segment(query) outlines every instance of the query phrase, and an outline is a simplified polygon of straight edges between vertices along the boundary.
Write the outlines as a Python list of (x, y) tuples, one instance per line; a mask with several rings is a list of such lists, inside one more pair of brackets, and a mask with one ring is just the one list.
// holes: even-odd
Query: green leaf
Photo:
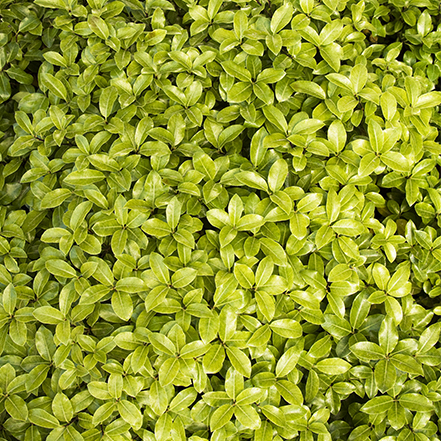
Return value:
[(304, 119), (295, 125), (292, 131), (293, 134), (302, 135), (310, 135), (315, 133), (325, 125), (323, 121), (316, 119)]
[(44, 209), (54, 208), (60, 205), (71, 195), (71, 191), (63, 188), (64, 189), (57, 189), (49, 193), (42, 199), (41, 204), (41, 208)]
[(238, 231), (249, 231), (262, 226), (265, 222), (264, 218), (262, 216), (255, 214), (249, 214), (239, 218), (241, 219), (237, 222), (236, 227)]
[(187, 344), (181, 349), (180, 354), (181, 358), (186, 359), (195, 358), (199, 357), (207, 352), (210, 346), (206, 344), (200, 340), (196, 340), (198, 341), (194, 341)]
[(145, 284), (143, 280), (137, 277), (125, 277), (117, 282), (115, 286), (118, 291), (120, 291), (128, 293), (138, 293), (144, 290), (145, 290)]
[(294, 91), (305, 94), (309, 95), (322, 100), (326, 99), (326, 94), (322, 87), (316, 83), (309, 81), (300, 80), (292, 83), (291, 86)]
[(313, 210), (319, 206), (322, 200), (322, 195), (318, 193), (312, 193), (307, 195), (300, 200), (297, 205), (297, 209), (302, 213), (307, 213)]
[(43, 54), (45, 60), (54, 65), (55, 65), (63, 67), (68, 67), (65, 58), (60, 54), (54, 51), (50, 51)]
[(195, 400), (197, 396), (197, 391), (193, 388), (187, 388), (177, 393), (170, 403), (169, 408), (171, 411), (178, 412), (182, 410), (187, 409)]
[(176, 358), (168, 358), (161, 366), (159, 370), (159, 376), (160, 384), (164, 387), (172, 383), (175, 379), (179, 372), (179, 360)]
[(285, 376), (289, 374), (293, 370), (294, 370), (300, 357), (303, 346), (303, 342), (302, 340), (294, 346), (292, 346), (285, 352), (283, 354), (277, 362), (276, 367), (276, 376), (280, 378)]
[(93, 205), (94, 204), (89, 201), (85, 201), (76, 206), (74, 210), (70, 219), (69, 225), (72, 230), (75, 231), (78, 229), (85, 219), (87, 215), (93, 206)]
[(8, 314), (13, 315), (17, 304), (17, 293), (15, 288), (13, 284), (8, 284), (3, 293), (2, 301), (3, 305), (3, 307)]
[(59, 98), (63, 99), (64, 101), (68, 101), (68, 94), (65, 86), (62, 81), (57, 78), (54, 76), (48, 73), (46, 73), (44, 77), (44, 84), (53, 94)]
[(383, 393), (391, 389), (395, 383), (397, 377), (395, 368), (389, 360), (381, 360), (376, 363), (374, 372), (375, 376), (375, 380), (379, 388)]
[[(279, 81), (285, 76), (285, 72), (281, 69), (266, 68), (257, 77), (256, 81), (262, 83), (266, 84), (275, 83)], [(258, 84), (260, 83), (255, 83)]]
[(57, 259), (52, 260), (48, 260), (45, 265), (47, 270), (52, 274), (56, 276), (67, 278), (75, 278), (77, 275), (75, 270), (67, 262)]
[(6, 74), (2, 73), (0, 75), (0, 103), (2, 103), (9, 99), (11, 95), (11, 87), (10, 82)]
[(149, 264), (155, 275), (161, 283), (166, 284), (170, 283), (170, 277), (168, 269), (164, 263), (164, 258), (159, 254), (154, 252), (150, 254)]
[[(263, 112), (266, 118), (276, 127), (283, 133), (286, 134), (288, 130), (288, 125), (285, 118), (284, 114), (276, 107), (272, 105), (263, 107)], [(256, 136), (256, 140), (258, 139)]]
[[(256, 96), (263, 102), (268, 106), (273, 104), (274, 99), (274, 95), (272, 90), (264, 81), (260, 81), (253, 84), (253, 91)], [(262, 78), (266, 81), (276, 80), (277, 76), (271, 74)]]
[(441, 107), (438, 2), (426, 0), (357, 1), (307, 0), (230, 4), (222, 0), (171, 2), (164, 0), (37, 0), (29, 2), (1, 1), (0, 52), (0, 357), (1, 439), (64, 441), (184, 440), (321, 441), (339, 440), (424, 441), (436, 439), (441, 385), (439, 370), (441, 241), (440, 114)]
[(128, 423), (132, 427), (136, 430), (138, 430), (141, 428), (143, 420), (142, 415), (138, 407), (133, 404), (127, 400), (122, 400), (117, 403), (117, 409), (124, 421)]
[(363, 156), (361, 160), (359, 165), (358, 174), (363, 177), (371, 175), (380, 165), (380, 158), (374, 153), (368, 153), (367, 155)]
[(211, 416), (210, 421), (210, 428), (212, 431), (217, 430), (221, 428), (227, 424), (231, 419), (235, 410), (231, 404), (224, 404), (215, 410)]
[(264, 393), (262, 389), (255, 387), (251, 387), (253, 388), (248, 388), (241, 391), (235, 398), (236, 404), (244, 406), (245, 405), (249, 405), (257, 401), (262, 397)]
[(148, 220), (144, 222), (141, 228), (145, 232), (149, 235), (154, 236), (160, 238), (167, 236), (171, 233), (172, 230), (169, 225), (165, 222), (157, 218), (153, 218)]
[(176, 347), (170, 339), (166, 336), (162, 334), (158, 333), (151, 333), (148, 337), (152, 346), (161, 352), (162, 352), (172, 356), (175, 355), (176, 351)]
[(210, 224), (220, 229), (221, 229), (226, 225), (230, 225), (230, 218), (226, 212), (222, 210), (218, 209), (213, 209), (208, 211), (207, 211), (206, 215), (208, 220)]
[(342, 151), (345, 147), (347, 139), (346, 129), (341, 121), (333, 121), (329, 127), (328, 132), (328, 138), (330, 142), (334, 145), (336, 153)]
[(352, 93), (353, 93), (353, 86), (351, 81), (345, 76), (341, 74), (335, 73), (331, 73), (326, 76), (326, 77), (331, 83), (336, 85), (336, 86), (341, 88)]
[(366, 413), (370, 415), (374, 415), (382, 413), (388, 411), (392, 406), (393, 402), (393, 398), (389, 396), (379, 396), (370, 400), (362, 406), (361, 410)]
[(268, 342), (271, 337), (271, 331), (268, 325), (265, 325), (260, 327), (253, 333), (252, 337), (248, 340), (247, 345), (254, 347), (260, 347), (264, 346)]
[(409, 162), (405, 156), (398, 152), (391, 151), (381, 154), (381, 161), (393, 170), (399, 172), (405, 173), (410, 171), (410, 166)]
[(246, 377), (251, 377), (251, 363), (249, 359), (244, 352), (237, 348), (233, 347), (227, 347), (226, 353), (233, 367), (241, 374)]
[(319, 371), (328, 375), (339, 375), (343, 374), (349, 370), (351, 366), (348, 362), (342, 359), (338, 358), (327, 358), (329, 359), (322, 360), (317, 363), (316, 366)]
[(22, 421), (26, 421), (28, 418), (28, 409), (26, 403), (23, 398), (18, 395), (12, 395), (7, 397), (5, 401), (5, 408), (9, 415), (16, 420)]
[(321, 45), (327, 45), (337, 40), (340, 36), (343, 30), (343, 23), (339, 20), (333, 20), (333, 21), (325, 25), (325, 27), (321, 30), (320, 35)]
[(396, 354), (391, 357), (391, 361), (394, 366), (398, 369), (404, 372), (408, 373), (412, 375), (423, 375), (423, 370), (421, 364), (411, 356), (403, 354)]
[(245, 12), (241, 10), (238, 10), (234, 15), (234, 30), (236, 34), (239, 39), (242, 39), (243, 36), (248, 27), (248, 18)]
[(383, 351), (387, 354), (391, 353), (395, 348), (399, 340), (399, 336), (396, 328), (391, 317), (385, 317), (382, 322), (380, 327), (379, 334), (379, 344)]
[(234, 413), (236, 417), (243, 426), (252, 430), (257, 430), (260, 426), (261, 420), (256, 410), (250, 405), (239, 404), (234, 409)]
[(248, 82), (238, 82), (232, 86), (232, 87), (228, 92), (228, 101), (232, 103), (241, 103), (247, 100), (251, 96), (253, 89), (252, 83)]
[(64, 315), (57, 309), (50, 306), (41, 306), (43, 307), (36, 308), (33, 312), (33, 316), (39, 321), (46, 324), (57, 324), (63, 322), (65, 319)]
[(270, 325), (271, 330), (277, 334), (285, 338), (297, 338), (301, 337), (303, 332), (302, 327), (299, 323), (293, 320), (289, 319), (280, 319), (272, 322)]
[(273, 273), (274, 269), (274, 263), (271, 257), (267, 256), (261, 260), (257, 268), (255, 276), (255, 282), (257, 287), (264, 286), (269, 279)]
[(79, 304), (84, 305), (92, 305), (97, 302), (109, 293), (110, 289), (108, 286), (99, 285), (95, 285), (86, 289), (81, 295)]
[(73, 411), (73, 407), (71, 402), (67, 396), (63, 393), (58, 392), (55, 396), (52, 403), (52, 409), (54, 414), (59, 421), (68, 422), (72, 420), (74, 414)]
[(262, 421), (261, 425), (255, 432), (255, 440), (258, 441), (271, 441), (273, 436), (273, 428), (272, 424), (268, 421)]
[(261, 407), (262, 411), (262, 412), (265, 416), (270, 421), (279, 427), (286, 427), (286, 420), (285, 415), (281, 409), (275, 406), (266, 404), (268, 405), (266, 405)]
[(387, 289), (387, 285), (390, 278), (390, 274), (386, 267), (383, 264), (375, 263), (372, 272), (373, 277), (378, 288), (382, 290), (386, 290)]
[(272, 320), (275, 314), (275, 302), (273, 296), (263, 291), (258, 290), (255, 295), (256, 297), (257, 306), (260, 312), (265, 318), (269, 322)]
[(441, 327), (439, 323), (430, 326), (423, 331), (419, 339), (419, 345), (418, 352), (422, 354), (428, 352), (439, 340), (440, 331)]
[(351, 96), (344, 96), (338, 100), (337, 107), (338, 111), (342, 113), (350, 112), (352, 113), (358, 104), (358, 103), (357, 99)]
[(278, 159), (271, 167), (268, 176), (268, 184), (271, 191), (275, 192), (281, 189), (283, 185), (288, 174), (288, 165), (284, 159)]
[(415, 108), (420, 109), (432, 108), (441, 104), (441, 93), (436, 91), (432, 92), (429, 92), (422, 95), (417, 99), (415, 106)]
[(269, 257), (271, 257), (273, 264), (280, 266), (284, 266), (286, 262), (286, 255), (285, 251), (281, 245), (272, 239), (267, 237), (265, 237), (260, 239), (260, 245), (263, 252)]
[(355, 94), (358, 94), (363, 89), (366, 84), (368, 77), (368, 72), (366, 66), (361, 64), (356, 64), (352, 69), (350, 75), (350, 80), (353, 86), (353, 90)]
[(223, 61), (222, 66), (227, 73), (232, 76), (236, 78), (240, 81), (247, 82), (251, 82), (251, 75), (249, 71), (233, 61), (229, 60), (228, 60), (224, 62)]
[(43, 409), (34, 408), (36, 409), (30, 409), (29, 414), (29, 421), (37, 426), (49, 429), (53, 429), (59, 427), (59, 423), (57, 419), (49, 413)]
[(266, 181), (259, 175), (255, 172), (249, 171), (245, 171), (239, 173), (235, 176), (238, 180), (242, 184), (259, 190), (268, 191), (268, 189)]
[(382, 151), (384, 143), (384, 135), (380, 125), (374, 120), (370, 120), (368, 125), (368, 129), (369, 139), (372, 149), (375, 153), (379, 153)]
[(99, 108), (101, 113), (104, 117), (106, 119), (111, 115), (113, 110), (115, 101), (118, 97), (117, 88), (110, 86), (104, 89), (103, 89), (100, 95), (99, 100)]
[(301, 240), (307, 236), (308, 231), (308, 227), (310, 223), (310, 219), (304, 214), (300, 213), (293, 213), (293, 214), (290, 220), (290, 229), (293, 235), (296, 239)]
[(392, 120), (396, 113), (397, 109), (397, 101), (394, 95), (388, 91), (387, 91), (381, 95), (380, 99), (380, 103), (383, 114), (387, 121), (388, 120)]
[(106, 402), (98, 408), (95, 412), (93, 416), (92, 423), (95, 425), (97, 425), (104, 421), (111, 416), (114, 411), (116, 410), (117, 404), (113, 402)]
[(180, 217), (181, 213), (181, 208), (182, 208), (180, 203), (176, 197), (174, 197), (169, 203), (166, 208), (166, 216), (167, 222), (170, 227), (171, 230), (175, 230), (179, 222)]
[(251, 288), (254, 284), (255, 280), (253, 271), (247, 266), (243, 264), (239, 264), (237, 263), (234, 267), (234, 274), (237, 280), (241, 286), (247, 289)]
[(214, 180), (216, 173), (216, 169), (214, 161), (204, 152), (197, 152), (193, 157), (193, 162), (195, 169), (199, 171), (205, 175), (209, 179)]
[(320, 48), (320, 53), (328, 65), (337, 73), (340, 69), (341, 63), (341, 59), (340, 55), (342, 51), (340, 46), (335, 43), (331, 43)]
[(336, 222), (331, 226), (334, 232), (340, 235), (351, 236), (357, 236), (361, 234), (366, 230), (362, 223), (353, 219), (343, 219)]
[(111, 302), (113, 310), (117, 316), (121, 319), (125, 321), (129, 321), (132, 315), (133, 311), (133, 304), (130, 295), (126, 292), (116, 291), (112, 296)]
[(99, 182), (105, 179), (105, 175), (100, 171), (88, 169), (83, 169), (85, 170), (71, 172), (64, 180), (64, 182), (70, 185), (79, 186), (85, 186)]
[(55, 9), (60, 8), (61, 10), (64, 6), (62, 0), (35, 0), (35, 4), (47, 8), (51, 8)]
[(291, 20), (293, 16), (293, 8), (291, 4), (287, 3), (282, 6), (275, 11), (272, 17), (271, 22), (271, 32), (275, 34), (284, 28)]
[(400, 429), (404, 426), (406, 422), (405, 413), (405, 409), (400, 405), (398, 401), (395, 401), (389, 410), (388, 409), (387, 417), (390, 424), (395, 430), (399, 430)]
[(187, 286), (192, 283), (195, 279), (197, 275), (197, 270), (196, 270), (192, 268), (181, 268), (174, 273), (171, 278), (172, 286), (176, 288), (182, 288)]
[(412, 411), (423, 412), (429, 412), (433, 409), (433, 405), (431, 401), (426, 397), (422, 395), (415, 393), (405, 393), (399, 397), (399, 402), (404, 408)]
[(333, 336), (337, 338), (342, 338), (348, 335), (353, 331), (348, 321), (335, 315), (331, 314), (325, 314), (324, 319), (325, 317), (325, 321), (322, 326), (322, 327)]
[(204, 356), (203, 361), (203, 366), (205, 373), (209, 374), (211, 373), (215, 373), (219, 372), (222, 368), (225, 357), (225, 351), (223, 347), (219, 344), (213, 344)]
[(93, 381), (88, 384), (88, 391), (92, 396), (101, 400), (107, 400), (112, 398), (108, 390), (108, 386), (106, 383), (97, 381)]
[(99, 37), (104, 40), (108, 39), (110, 34), (109, 32), (109, 28), (105, 21), (100, 17), (95, 15), (90, 15), (88, 19), (88, 23), (91, 30)]
[(382, 348), (376, 344), (372, 342), (358, 342), (350, 347), (351, 352), (358, 358), (366, 360), (378, 360), (386, 357), (386, 353)]
[(218, 140), (219, 146), (221, 148), (225, 146), (227, 144), (235, 140), (242, 132), (244, 128), (242, 125), (233, 125), (228, 127), (220, 133)]

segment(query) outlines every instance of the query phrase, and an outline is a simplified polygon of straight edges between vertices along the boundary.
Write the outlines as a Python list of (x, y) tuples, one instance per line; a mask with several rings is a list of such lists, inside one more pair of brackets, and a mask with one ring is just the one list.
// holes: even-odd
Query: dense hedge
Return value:
[(440, 337), (441, 251), (440, 114), (441, 92), (437, 92), (441, 70), (440, 0), (146, 0), (34, 0), (0, 0), (0, 440), (199, 441), (279, 440), (439, 441), (441, 409)]

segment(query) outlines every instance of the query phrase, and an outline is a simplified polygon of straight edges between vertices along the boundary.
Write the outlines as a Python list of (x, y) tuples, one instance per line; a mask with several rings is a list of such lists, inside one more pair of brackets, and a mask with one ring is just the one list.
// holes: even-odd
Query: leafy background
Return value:
[(205, 441), (338, 440), (439, 441), (441, 406), (440, 347), (441, 243), (440, 140), (439, 136), (441, 12), (439, 0), (296, 0), (210, 1), (0, 0), (0, 286), (0, 436), (2, 440)]

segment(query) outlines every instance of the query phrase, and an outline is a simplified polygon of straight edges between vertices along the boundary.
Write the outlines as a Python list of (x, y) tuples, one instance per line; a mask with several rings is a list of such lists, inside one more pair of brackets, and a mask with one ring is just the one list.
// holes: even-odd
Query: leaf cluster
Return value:
[(0, 403), (0, 440), (41, 441), (186, 441), (332, 441), (439, 441), (441, 409), (441, 324), (441, 221), (440, 142), (441, 8), (438, 0), (144, 0), (0, 0)]

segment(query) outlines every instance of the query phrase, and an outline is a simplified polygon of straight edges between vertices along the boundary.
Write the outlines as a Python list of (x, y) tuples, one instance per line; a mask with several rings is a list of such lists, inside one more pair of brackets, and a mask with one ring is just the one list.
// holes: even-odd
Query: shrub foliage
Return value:
[(439, 136), (441, 93), (436, 90), (441, 72), (441, 9), (439, 0), (147, 0), (17, 0), (0, 0), (0, 440), (269, 441), (273, 440), (438, 441), (441, 400), (439, 298), (441, 294), (441, 200)]

